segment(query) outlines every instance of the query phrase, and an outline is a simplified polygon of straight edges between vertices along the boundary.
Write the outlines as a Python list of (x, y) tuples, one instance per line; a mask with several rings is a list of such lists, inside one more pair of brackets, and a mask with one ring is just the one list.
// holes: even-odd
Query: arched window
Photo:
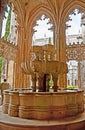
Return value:
[(32, 45), (37, 45), (41, 46), (47, 44), (54, 44), (53, 37), (53, 25), (50, 19), (51, 18), (49, 18), (45, 15), (44, 14), (39, 18), (41, 19), (37, 20), (35, 26), (33, 28), (34, 32), (32, 40)]
[(66, 30), (66, 37), (67, 51), (66, 49), (67, 54), (68, 68), (69, 72), (68, 70), (67, 80), (69, 81), (69, 84), (67, 85), (72, 85), (80, 88), (81, 87), (82, 89), (82, 86), (85, 87), (85, 70), (84, 72), (85, 68), (85, 55), (84, 51), (85, 45), (85, 14), (78, 9), (73, 10), (72, 12), (68, 17), (66, 24), (67, 29)]

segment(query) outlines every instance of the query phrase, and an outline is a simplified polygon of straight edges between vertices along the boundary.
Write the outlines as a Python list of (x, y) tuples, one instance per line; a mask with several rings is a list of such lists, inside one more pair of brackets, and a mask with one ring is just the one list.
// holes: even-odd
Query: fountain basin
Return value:
[[(9, 97), (9, 106), (14, 106), (10, 108), (12, 109), (11, 110), (11, 114), (8, 106), (8, 112), (10, 116), (15, 116), (21, 117), (19, 118), (34, 119), (38, 119), (42, 120), (51, 119), (51, 120), (53, 119), (66, 118), (64, 117), (74, 116), (78, 114), (83, 112), (84, 110), (84, 101), (83, 90), (71, 90), (67, 91), (67, 90), (55, 92), (31, 92), (26, 89), (27, 90), (21, 90), (20, 88), (20, 92), (18, 89), (17, 94), (15, 91), (11, 91), (7, 94), (11, 95)], [(14, 115), (14, 107), (18, 110), (17, 111), (17, 116), (16, 114), (16, 112)], [(18, 98), (13, 100), (16, 96), (15, 97), (16, 93)], [(17, 99), (17, 103), (16, 101)], [(15, 100), (15, 104), (14, 102)], [(4, 102), (5, 104), (5, 101)], [(5, 105), (4, 106), (5, 108)]]

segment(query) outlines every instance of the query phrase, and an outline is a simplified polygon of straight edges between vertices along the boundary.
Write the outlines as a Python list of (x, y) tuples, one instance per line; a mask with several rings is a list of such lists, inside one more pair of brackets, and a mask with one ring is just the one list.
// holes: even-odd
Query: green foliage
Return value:
[(11, 10), (10, 8), (8, 15), (8, 19), (7, 20), (5, 33), (4, 38), (4, 40), (7, 40), (8, 37), (10, 32), (10, 27), (11, 15)]
[(2, 57), (0, 57), (0, 81), (1, 83), (1, 78), (2, 66)]
[(67, 89), (74, 89), (76, 87), (74, 86), (71, 85), (67, 86)]
[(54, 85), (54, 82), (52, 78), (52, 74), (50, 74), (50, 78), (49, 85), (51, 89)]
[(49, 41), (48, 42), (50, 43), (47, 43), (51, 45), (51, 38), (49, 36)]

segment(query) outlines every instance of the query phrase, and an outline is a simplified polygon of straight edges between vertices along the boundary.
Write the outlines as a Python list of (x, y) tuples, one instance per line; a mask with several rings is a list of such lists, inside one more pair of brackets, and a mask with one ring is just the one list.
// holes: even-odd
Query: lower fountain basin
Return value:
[[(76, 115), (83, 112), (84, 110), (84, 100), (83, 91), (81, 90), (71, 90), (67, 91), (67, 90), (62, 91), (60, 90), (57, 92), (29, 92), (31, 91), (26, 89), (22, 90), (20, 89), (12, 91), (9, 90), (9, 93), (5, 91), (4, 92), (4, 96), (10, 96), (9, 97), (9, 102), (8, 100), (6, 104), (6, 97), (4, 99), (3, 106), (3, 110), (7, 109), (5, 110), (7, 111), (9, 116), (15, 116), (28, 119), (44, 119), (42, 120), (49, 119), (57, 119), (72, 116)], [(7, 107), (7, 103), (8, 104), (9, 107)], [(5, 107), (6, 105), (6, 109)], [(4, 110), (3, 112), (5, 112)]]

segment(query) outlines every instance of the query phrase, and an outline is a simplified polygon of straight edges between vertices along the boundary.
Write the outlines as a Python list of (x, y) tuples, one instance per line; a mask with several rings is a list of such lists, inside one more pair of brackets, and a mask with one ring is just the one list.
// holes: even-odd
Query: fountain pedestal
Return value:
[[(58, 86), (57, 83), (59, 75), (65, 75), (68, 71), (67, 64), (64, 62), (57, 61), (56, 56), (55, 46), (53, 45), (46, 45), (42, 46), (33, 46), (32, 51), (32, 56), (31, 60), (27, 61), (23, 63), (22, 64), (22, 69), (25, 74), (31, 75), (32, 87), (34, 92), (35, 92), (37, 87), (39, 92), (44, 92), (49, 91), (49, 87), (50, 75), (52, 75), (53, 80), (54, 84), (53, 87), (54, 91), (57, 91)], [(34, 59), (33, 57), (34, 54)]]

